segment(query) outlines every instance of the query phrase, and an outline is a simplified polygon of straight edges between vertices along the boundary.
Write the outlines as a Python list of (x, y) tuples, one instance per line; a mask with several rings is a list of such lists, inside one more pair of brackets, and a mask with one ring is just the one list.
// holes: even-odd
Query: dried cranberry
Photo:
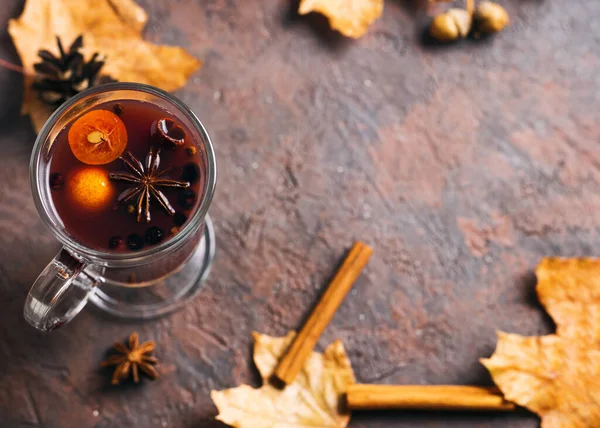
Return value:
[(199, 179), (200, 175), (200, 169), (198, 164), (194, 163), (189, 163), (184, 166), (181, 176), (181, 179), (191, 184), (195, 182)]
[(123, 250), (125, 249), (125, 240), (120, 236), (114, 236), (110, 238), (109, 243), (108, 245), (110, 249)]
[(133, 251), (137, 251), (143, 248), (144, 244), (144, 240), (140, 235), (136, 234), (132, 234), (127, 237), (127, 245), (129, 249)]
[(162, 144), (167, 147), (175, 147), (182, 146), (185, 142), (186, 134), (182, 127), (173, 120), (168, 118), (161, 118), (153, 123), (151, 127), (151, 138), (157, 143)]
[(155, 245), (161, 242), (164, 236), (163, 232), (160, 228), (156, 227), (151, 227), (147, 230), (146, 235), (146, 241), (151, 245)]
[(65, 180), (63, 174), (55, 172), (55, 173), (50, 174), (49, 181), (50, 188), (53, 190), (59, 190), (63, 188), (64, 186)]
[(185, 209), (190, 209), (194, 207), (196, 200), (196, 194), (193, 190), (189, 189), (185, 189), (180, 195), (178, 201), (180, 205), (181, 206)]
[(180, 212), (176, 212), (173, 217), (173, 222), (175, 226), (181, 226), (186, 222), (187, 218), (188, 217), (184, 214)]

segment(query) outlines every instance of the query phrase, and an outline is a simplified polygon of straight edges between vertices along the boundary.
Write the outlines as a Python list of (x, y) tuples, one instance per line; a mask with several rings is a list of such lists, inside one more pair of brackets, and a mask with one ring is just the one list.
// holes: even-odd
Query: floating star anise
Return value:
[(160, 187), (167, 187), (186, 188), (190, 186), (189, 182), (178, 181), (162, 177), (169, 169), (159, 172), (160, 158), (160, 148), (155, 153), (151, 147), (145, 159), (145, 165), (129, 152), (126, 152), (125, 157), (120, 157), (126, 168), (132, 173), (110, 173), (109, 176), (112, 180), (130, 182), (136, 185), (122, 192), (117, 199), (117, 206), (127, 202), (137, 197), (137, 221), (141, 222), (143, 216), (147, 223), (151, 222), (150, 205), (151, 199), (155, 199), (164, 209), (170, 215), (174, 215), (175, 211), (162, 191), (159, 190)]
[(114, 344), (114, 348), (119, 354), (110, 356), (109, 358), (101, 363), (101, 367), (117, 366), (111, 381), (114, 386), (127, 377), (131, 371), (135, 383), (139, 383), (139, 369), (153, 380), (159, 376), (158, 372), (154, 366), (158, 361), (155, 357), (149, 355), (155, 348), (155, 343), (152, 341), (143, 342), (140, 346), (137, 332), (133, 332), (129, 338), (129, 347), (119, 342)]

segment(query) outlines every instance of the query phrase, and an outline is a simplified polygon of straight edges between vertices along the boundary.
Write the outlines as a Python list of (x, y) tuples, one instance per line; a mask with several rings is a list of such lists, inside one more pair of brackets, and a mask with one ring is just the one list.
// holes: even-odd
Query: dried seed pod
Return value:
[(197, 151), (196, 147), (192, 146), (188, 146), (186, 149), (186, 153), (191, 157), (195, 155), (197, 152)]
[(41, 61), (34, 64), (34, 68), (36, 72), (32, 86), (42, 101), (53, 106), (57, 106), (87, 88), (103, 83), (114, 82), (114, 79), (100, 73), (105, 63), (105, 59), (96, 52), (87, 62), (84, 58), (83, 49), (83, 36), (79, 35), (73, 42), (69, 49), (65, 49), (59, 37), (56, 38), (59, 55), (55, 55), (49, 51), (42, 49), (37, 53)]
[(446, 12), (438, 15), (434, 18), (430, 27), (430, 33), (432, 37), (441, 42), (448, 42), (457, 40), (457, 39), (466, 37), (470, 30), (472, 21), (471, 16), (465, 9), (451, 8)]
[(509, 24), (510, 20), (508, 13), (502, 6), (496, 3), (487, 0), (480, 2), (475, 11), (474, 18), (477, 32), (482, 33), (493, 33), (501, 31)]

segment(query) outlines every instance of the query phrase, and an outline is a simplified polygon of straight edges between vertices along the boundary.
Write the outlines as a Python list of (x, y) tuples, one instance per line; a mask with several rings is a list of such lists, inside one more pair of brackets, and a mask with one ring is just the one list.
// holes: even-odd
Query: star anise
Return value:
[(114, 344), (114, 348), (119, 354), (111, 356), (106, 360), (101, 363), (101, 367), (117, 366), (113, 375), (111, 383), (115, 385), (127, 377), (131, 371), (135, 383), (139, 383), (139, 369), (153, 380), (154, 380), (160, 375), (154, 366), (158, 361), (155, 357), (149, 355), (155, 348), (155, 342), (151, 341), (144, 342), (140, 346), (137, 332), (133, 332), (129, 338), (129, 347), (119, 342)]
[(137, 221), (141, 223), (142, 215), (147, 223), (151, 222), (150, 206), (151, 199), (155, 199), (164, 209), (170, 215), (174, 215), (175, 211), (162, 191), (159, 190), (160, 187), (167, 187), (186, 188), (190, 186), (189, 182), (178, 181), (162, 177), (169, 169), (159, 172), (160, 158), (160, 148), (155, 153), (151, 147), (145, 159), (145, 165), (129, 152), (126, 152), (125, 157), (120, 157), (126, 167), (131, 173), (110, 173), (109, 177), (114, 180), (119, 181), (125, 181), (136, 184), (134, 186), (122, 192), (117, 199), (117, 206), (127, 202), (137, 197), (136, 205), (137, 207)]

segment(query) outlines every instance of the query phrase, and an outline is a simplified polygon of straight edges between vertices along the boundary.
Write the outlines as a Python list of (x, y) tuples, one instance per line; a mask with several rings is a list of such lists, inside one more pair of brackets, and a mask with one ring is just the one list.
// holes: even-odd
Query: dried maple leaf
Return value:
[(542, 428), (591, 428), (600, 427), (600, 294), (600, 260), (588, 259), (566, 259), (548, 258), (542, 260), (536, 271), (538, 281), (537, 290), (538, 298), (557, 325), (556, 334), (539, 337), (527, 337), (499, 332), (497, 348), (491, 358), (481, 360), (507, 399), (528, 408), (542, 417)]
[(173, 91), (183, 86), (189, 76), (201, 66), (201, 62), (179, 47), (156, 45), (143, 40), (141, 32), (148, 18), (144, 10), (135, 4), (133, 0), (27, 0), (23, 13), (19, 18), (10, 20), (8, 29), (21, 59), (25, 75), (25, 90), (22, 113), (31, 115), (35, 130), (39, 131), (53, 109), (42, 103), (31, 89), (34, 63), (38, 61), (37, 53), (41, 48), (57, 53), (56, 36), (61, 37), (65, 44), (69, 45), (78, 35), (83, 34), (85, 39), (84, 54), (88, 56), (97, 51), (108, 58), (102, 72), (120, 81), (146, 83), (169, 91)]
[(358, 38), (365, 34), (368, 28), (382, 13), (384, 0), (301, 0), (299, 7), (299, 14), (304, 15), (314, 11), (324, 15), (328, 18), (330, 26), (341, 33), (345, 36), (353, 38)]
[(356, 381), (348, 358), (340, 340), (336, 341), (328, 346), (323, 354), (312, 352), (295, 381), (282, 390), (270, 385), (269, 381), (279, 361), (295, 336), (295, 332), (291, 332), (285, 337), (279, 338), (253, 333), (255, 343), (254, 350), (254, 360), (263, 380), (263, 386), (258, 389), (245, 385), (222, 391), (211, 391), (211, 397), (219, 411), (218, 419), (225, 423), (238, 428), (299, 428), (306, 427), (339, 428), (346, 427), (350, 418), (349, 414), (341, 413), (341, 398), (349, 385)]

